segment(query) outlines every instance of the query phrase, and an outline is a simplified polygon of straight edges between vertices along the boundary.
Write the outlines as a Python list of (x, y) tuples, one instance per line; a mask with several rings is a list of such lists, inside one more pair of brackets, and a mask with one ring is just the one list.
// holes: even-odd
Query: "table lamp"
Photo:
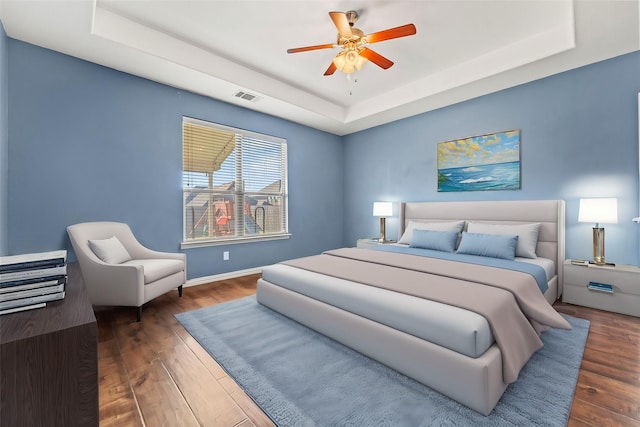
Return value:
[(578, 222), (588, 222), (595, 223), (593, 230), (593, 260), (594, 264), (599, 265), (605, 264), (605, 232), (604, 227), (599, 226), (600, 223), (617, 223), (617, 198), (595, 198), (591, 199), (580, 199)]
[(386, 242), (386, 238), (385, 221), (386, 217), (392, 216), (392, 202), (374, 202), (373, 207), (373, 217), (380, 217), (380, 234), (379, 241), (382, 243)]

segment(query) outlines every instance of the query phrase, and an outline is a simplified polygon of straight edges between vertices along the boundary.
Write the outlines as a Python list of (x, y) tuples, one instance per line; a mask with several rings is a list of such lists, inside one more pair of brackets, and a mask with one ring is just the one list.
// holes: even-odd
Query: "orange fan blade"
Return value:
[(337, 69), (337, 68), (333, 62), (331, 64), (326, 71), (325, 70), (324, 76), (328, 76), (334, 74), (334, 73)]
[(388, 59), (368, 48), (365, 48), (360, 51), (360, 55), (384, 69), (390, 68), (394, 63)]
[(381, 41), (402, 37), (408, 36), (416, 34), (416, 28), (414, 24), (405, 25), (393, 28), (370, 34), (364, 37), (367, 43), (375, 43)]
[(345, 13), (343, 12), (332, 12), (328, 12), (341, 37), (347, 38), (352, 37), (352, 31)]
[(317, 45), (304, 47), (288, 49), (287, 53), (291, 54), (292, 53), (296, 53), (314, 50), (333, 48), (335, 44), (324, 44), (322, 45)]

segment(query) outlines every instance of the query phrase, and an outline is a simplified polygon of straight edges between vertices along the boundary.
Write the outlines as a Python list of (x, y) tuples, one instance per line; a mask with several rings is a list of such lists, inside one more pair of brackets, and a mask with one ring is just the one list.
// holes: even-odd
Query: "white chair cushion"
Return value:
[(145, 284), (151, 283), (163, 278), (184, 270), (184, 264), (181, 260), (171, 259), (139, 259), (125, 262), (123, 265), (139, 265), (143, 267)]
[(129, 253), (119, 240), (114, 236), (108, 239), (96, 240), (88, 240), (89, 246), (96, 256), (106, 263), (115, 264), (120, 264), (132, 259)]

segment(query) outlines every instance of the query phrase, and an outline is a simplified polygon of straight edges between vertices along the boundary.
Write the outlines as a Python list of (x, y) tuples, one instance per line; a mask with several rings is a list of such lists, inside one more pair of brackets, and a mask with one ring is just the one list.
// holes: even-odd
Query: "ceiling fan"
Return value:
[(286, 53), (294, 53), (338, 47), (342, 48), (341, 52), (337, 54), (324, 74), (325, 76), (332, 75), (337, 69), (347, 74), (361, 69), (367, 59), (385, 70), (389, 68), (395, 63), (370, 49), (366, 45), (382, 41), (416, 34), (415, 24), (409, 24), (365, 35), (363, 31), (353, 26), (359, 17), (357, 11), (339, 12), (334, 11), (329, 14), (338, 31), (337, 44), (325, 44), (288, 49)]

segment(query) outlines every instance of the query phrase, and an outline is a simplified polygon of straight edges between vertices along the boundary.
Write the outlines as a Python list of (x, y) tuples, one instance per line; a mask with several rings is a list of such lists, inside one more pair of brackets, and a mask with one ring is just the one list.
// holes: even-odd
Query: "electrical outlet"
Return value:
[(223, 260), (225, 261), (229, 260), (229, 251), (224, 251), (223, 254)]

